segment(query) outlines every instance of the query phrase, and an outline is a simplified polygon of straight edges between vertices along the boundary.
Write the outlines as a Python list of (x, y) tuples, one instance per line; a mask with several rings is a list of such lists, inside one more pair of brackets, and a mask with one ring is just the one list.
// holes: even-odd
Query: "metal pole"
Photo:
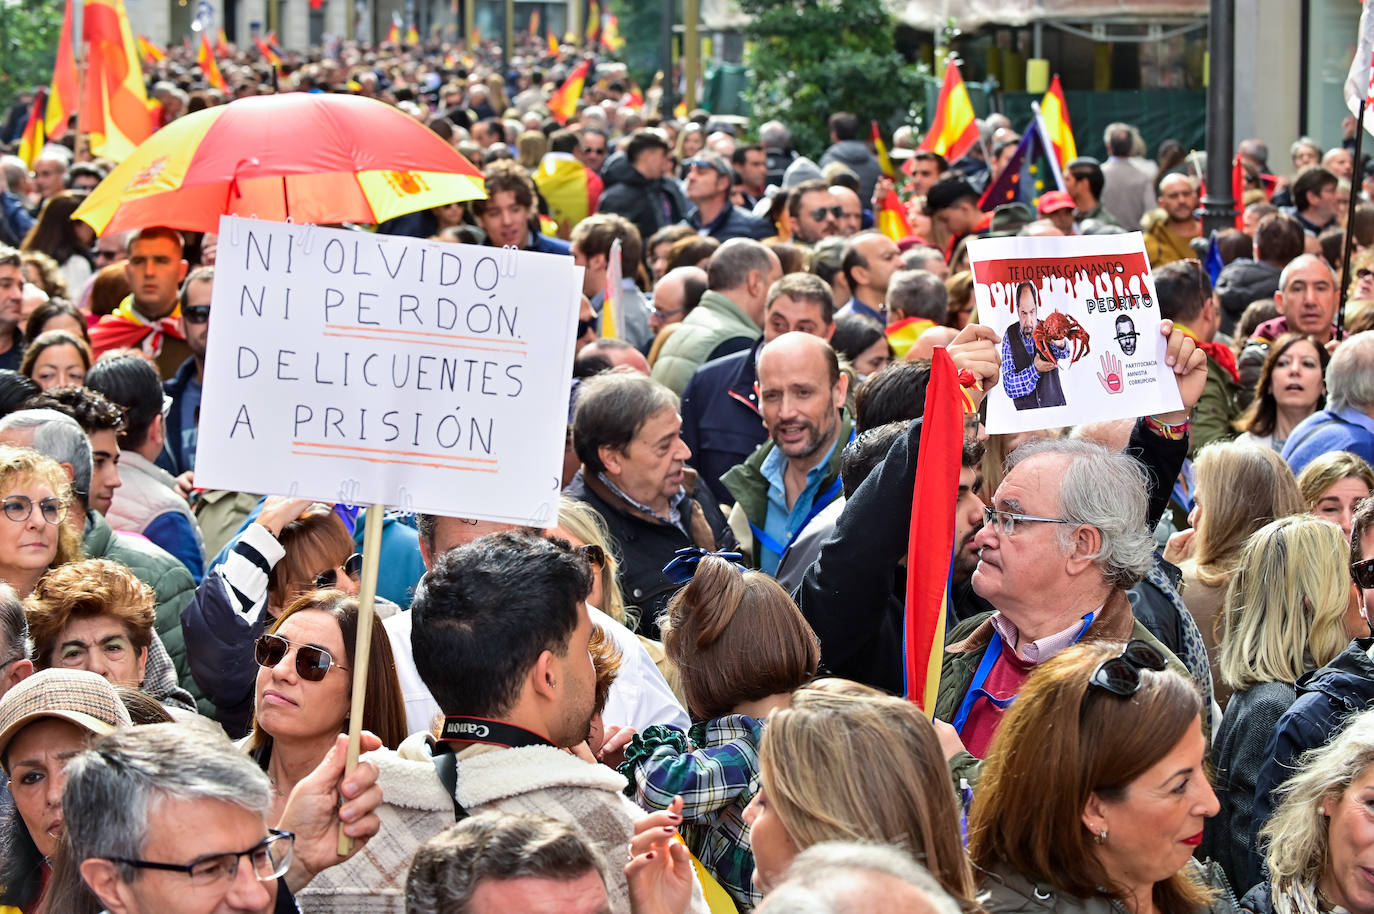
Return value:
[(514, 25), (515, 9), (513, 0), (505, 0), (504, 23), (504, 64), (507, 69), (511, 66), (515, 50)]
[(476, 28), (475, 21), (475, 14), (476, 0), (462, 0), (463, 4), (464, 26), (463, 37), (464, 35), (464, 43), (469, 53), (473, 53), (473, 36)]
[(577, 47), (581, 47), (583, 42), (583, 5), (586, 0), (568, 0), (568, 30), (573, 36), (573, 42)]
[(660, 39), (660, 53), (661, 69), (663, 74), (659, 107), (660, 118), (667, 119), (672, 117), (675, 106), (675, 84), (673, 78), (672, 53), (676, 6), (675, 0), (662, 0)]
[(1364, 173), (1361, 164), (1363, 140), (1365, 129), (1365, 118), (1368, 102), (1367, 98), (1362, 100), (1357, 120), (1353, 158), (1355, 165), (1355, 171), (1351, 181), (1351, 190), (1349, 198), (1345, 232), (1337, 323), (1338, 331), (1344, 331), (1344, 314), (1350, 277), (1350, 265), (1353, 249), (1353, 216), (1356, 210), (1361, 183), (1358, 178)]
[(1233, 199), (1231, 182), (1232, 160), (1235, 146), (1233, 121), (1235, 0), (1210, 0), (1209, 36), (1209, 73), (1207, 98), (1206, 146), (1208, 152), (1206, 171), (1206, 194), (1202, 201), (1203, 236), (1234, 226), (1237, 202)]
[(699, 0), (684, 0), (684, 24), (685, 28), (684, 67), (685, 82), (684, 97), (685, 105), (689, 112), (697, 106), (697, 85), (700, 69), (700, 45), (698, 33)]

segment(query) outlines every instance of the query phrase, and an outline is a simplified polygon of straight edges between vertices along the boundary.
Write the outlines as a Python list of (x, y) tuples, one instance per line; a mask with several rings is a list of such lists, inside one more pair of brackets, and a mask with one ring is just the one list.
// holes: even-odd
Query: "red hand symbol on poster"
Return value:
[(1121, 373), (1121, 363), (1112, 353), (1104, 353), (1100, 358), (1101, 371), (1096, 376), (1104, 389), (1110, 394), (1118, 394), (1123, 391), (1124, 385)]

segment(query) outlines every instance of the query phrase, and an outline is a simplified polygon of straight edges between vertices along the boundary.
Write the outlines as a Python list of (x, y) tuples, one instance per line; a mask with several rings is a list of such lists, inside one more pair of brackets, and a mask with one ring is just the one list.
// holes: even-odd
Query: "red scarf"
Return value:
[(1175, 327), (1195, 342), (1196, 347), (1205, 352), (1208, 357), (1228, 374), (1234, 383), (1240, 384), (1240, 378), (1234, 353), (1229, 347), (1219, 342), (1202, 340), (1192, 331), (1184, 325), (1175, 322)]

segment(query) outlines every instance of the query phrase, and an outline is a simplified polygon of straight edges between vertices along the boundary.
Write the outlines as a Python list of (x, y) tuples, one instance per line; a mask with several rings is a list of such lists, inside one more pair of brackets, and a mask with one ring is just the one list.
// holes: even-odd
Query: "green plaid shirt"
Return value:
[(676, 795), (684, 799), (682, 836), (695, 856), (743, 910), (750, 910), (763, 899), (752, 883), (754, 862), (744, 810), (760, 789), (758, 749), (765, 723), (744, 715), (732, 715), (693, 725), (688, 735), (670, 726), (652, 725), (632, 740), (620, 770), (630, 782), (626, 792), (638, 804), (649, 810), (667, 809)]

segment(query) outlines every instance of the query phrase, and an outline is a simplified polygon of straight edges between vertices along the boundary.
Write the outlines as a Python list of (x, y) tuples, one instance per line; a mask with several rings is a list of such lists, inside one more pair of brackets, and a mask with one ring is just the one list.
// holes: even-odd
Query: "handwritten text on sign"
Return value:
[(550, 522), (556, 513), (580, 275), (569, 257), (225, 217), (221, 224), (197, 458), (197, 485), (357, 503), (382, 503), (430, 513), (538, 524)]

